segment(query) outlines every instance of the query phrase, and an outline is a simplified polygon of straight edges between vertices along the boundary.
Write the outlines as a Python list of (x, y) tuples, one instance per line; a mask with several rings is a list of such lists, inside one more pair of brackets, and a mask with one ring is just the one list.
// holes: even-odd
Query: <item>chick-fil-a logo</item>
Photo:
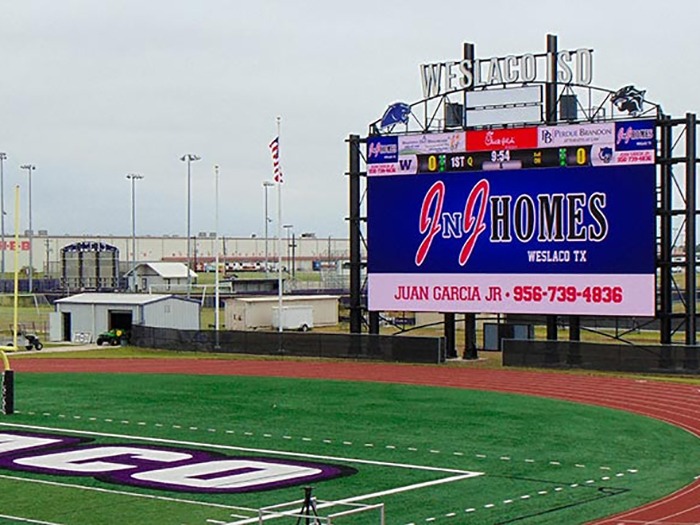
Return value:
[[(488, 180), (482, 178), (474, 186), (467, 197), (462, 218), (462, 230), (466, 235), (466, 239), (461, 249), (458, 260), (460, 265), (464, 266), (470, 258), (478, 238), (486, 229), (485, 218), (490, 189)], [(419, 220), (419, 231), (424, 237), (418, 248), (415, 258), (415, 264), (420, 267), (427, 257), (435, 237), (442, 231), (441, 220), (446, 191), (444, 182), (438, 180), (427, 191), (422, 203)]]

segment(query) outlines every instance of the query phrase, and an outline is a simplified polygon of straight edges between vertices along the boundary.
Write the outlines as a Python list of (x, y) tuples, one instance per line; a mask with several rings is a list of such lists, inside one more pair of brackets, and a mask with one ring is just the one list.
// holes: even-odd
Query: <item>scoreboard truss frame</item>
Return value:
[[(685, 270), (686, 276), (694, 276), (700, 265), (696, 255), (697, 183), (697, 116), (691, 112), (678, 119), (666, 115), (659, 104), (642, 99), (633, 116), (655, 121), (657, 141), (655, 166), (657, 186), (656, 191), (656, 313), (654, 318), (642, 320), (637, 326), (650, 325), (658, 320), (661, 344), (673, 344), (675, 333), (684, 332), (685, 345), (695, 345), (697, 340), (697, 288), (695, 279), (687, 279), (684, 288), (676, 275), (677, 270)], [(350, 263), (350, 333), (361, 333), (364, 327), (369, 333), (379, 333), (379, 313), (367, 310), (366, 281), (362, 276), (363, 256), (367, 251), (366, 232), (366, 192), (367, 164), (363, 149), (369, 137), (386, 134), (400, 135), (481, 129), (516, 128), (533, 125), (579, 124), (612, 122), (630, 118), (629, 112), (621, 111), (614, 102), (617, 91), (598, 87), (569, 84), (562, 85), (552, 82), (509, 83), (499, 87), (506, 89), (541, 84), (544, 92), (544, 106), (541, 120), (502, 126), (480, 126), (476, 128), (467, 126), (462, 112), (462, 126), (454, 127), (454, 119), (440, 118), (462, 101), (473, 88), (452, 91), (411, 103), (407, 121), (381, 130), (379, 120), (371, 123), (366, 136), (352, 134), (347, 139), (349, 151), (349, 213)], [(475, 314), (465, 314), (466, 331), (465, 358), (476, 357)], [(455, 314), (447, 312), (445, 316), (446, 353), (448, 357), (457, 357), (454, 346)], [(560, 115), (558, 108), (567, 97), (574, 97), (581, 116), (573, 120), (570, 115)], [(568, 316), (570, 340), (580, 340), (580, 316)], [(547, 315), (547, 340), (557, 340), (557, 316)], [(547, 53), (557, 54), (557, 36), (547, 35)], [(464, 59), (474, 59), (474, 44), (464, 44)], [(684, 259), (673, 255), (679, 248), (684, 250)], [(623, 340), (626, 333), (615, 336)], [(674, 303), (682, 306), (674, 311)]]

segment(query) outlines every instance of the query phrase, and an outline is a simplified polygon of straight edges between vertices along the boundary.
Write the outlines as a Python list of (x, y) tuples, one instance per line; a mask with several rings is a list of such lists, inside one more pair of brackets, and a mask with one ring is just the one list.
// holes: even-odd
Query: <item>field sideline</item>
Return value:
[[(619, 409), (656, 418), (684, 429), (698, 437), (700, 425), (697, 408), (698, 390), (692, 385), (664, 383), (646, 380), (507, 370), (482, 370), (467, 368), (395, 365), (348, 362), (285, 361), (253, 360), (228, 361), (199, 359), (132, 359), (127, 361), (114, 359), (53, 359), (46, 356), (41, 359), (14, 358), (13, 367), (20, 377), (25, 372), (73, 373), (91, 371), (120, 374), (128, 373), (186, 374), (201, 375), (233, 375), (255, 377), (283, 377), (316, 379), (320, 378), (347, 381), (366, 381), (412, 385), (428, 385), (533, 395)], [(689, 523), (700, 522), (700, 508), (698, 504), (698, 482), (696, 481), (663, 502), (626, 512), (614, 519), (599, 521), (599, 523), (630, 524), (654, 520), (655, 523)], [(11, 423), (9, 418), (0, 418), (1, 422)], [(468, 523), (483, 523), (470, 519)]]

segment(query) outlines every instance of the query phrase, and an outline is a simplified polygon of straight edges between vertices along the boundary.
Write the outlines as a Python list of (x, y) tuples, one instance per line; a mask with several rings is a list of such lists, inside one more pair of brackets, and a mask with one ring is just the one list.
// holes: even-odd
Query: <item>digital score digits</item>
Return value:
[(436, 154), (423, 154), (417, 156), (418, 164), (418, 173), (430, 173), (476, 171), (490, 171), (504, 169), (571, 167), (591, 166), (591, 146), (577, 146), (573, 147), (506, 150)]

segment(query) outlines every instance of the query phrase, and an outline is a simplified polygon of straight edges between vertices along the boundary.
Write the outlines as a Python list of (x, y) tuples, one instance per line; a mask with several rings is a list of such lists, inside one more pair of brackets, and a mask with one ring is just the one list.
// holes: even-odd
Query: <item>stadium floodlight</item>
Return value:
[(29, 248), (29, 259), (28, 282), (28, 290), (30, 294), (33, 293), (33, 240), (32, 217), (32, 173), (36, 168), (36, 166), (29, 164), (22, 164), (19, 169), (26, 169), (28, 173), (28, 226)]
[(192, 153), (188, 153), (179, 158), (180, 160), (187, 163), (187, 233), (186, 231), (187, 239), (187, 296), (189, 299), (191, 292), (191, 274), (190, 276), (191, 268), (191, 163), (195, 161), (201, 160), (201, 157)]
[(136, 226), (135, 203), (135, 182), (144, 178), (143, 175), (135, 173), (130, 173), (125, 176), (131, 181), (131, 217), (132, 235), (131, 266), (132, 278), (134, 285), (134, 290), (136, 287), (136, 277), (134, 272), (136, 264), (136, 260), (135, 256), (136, 250)]

